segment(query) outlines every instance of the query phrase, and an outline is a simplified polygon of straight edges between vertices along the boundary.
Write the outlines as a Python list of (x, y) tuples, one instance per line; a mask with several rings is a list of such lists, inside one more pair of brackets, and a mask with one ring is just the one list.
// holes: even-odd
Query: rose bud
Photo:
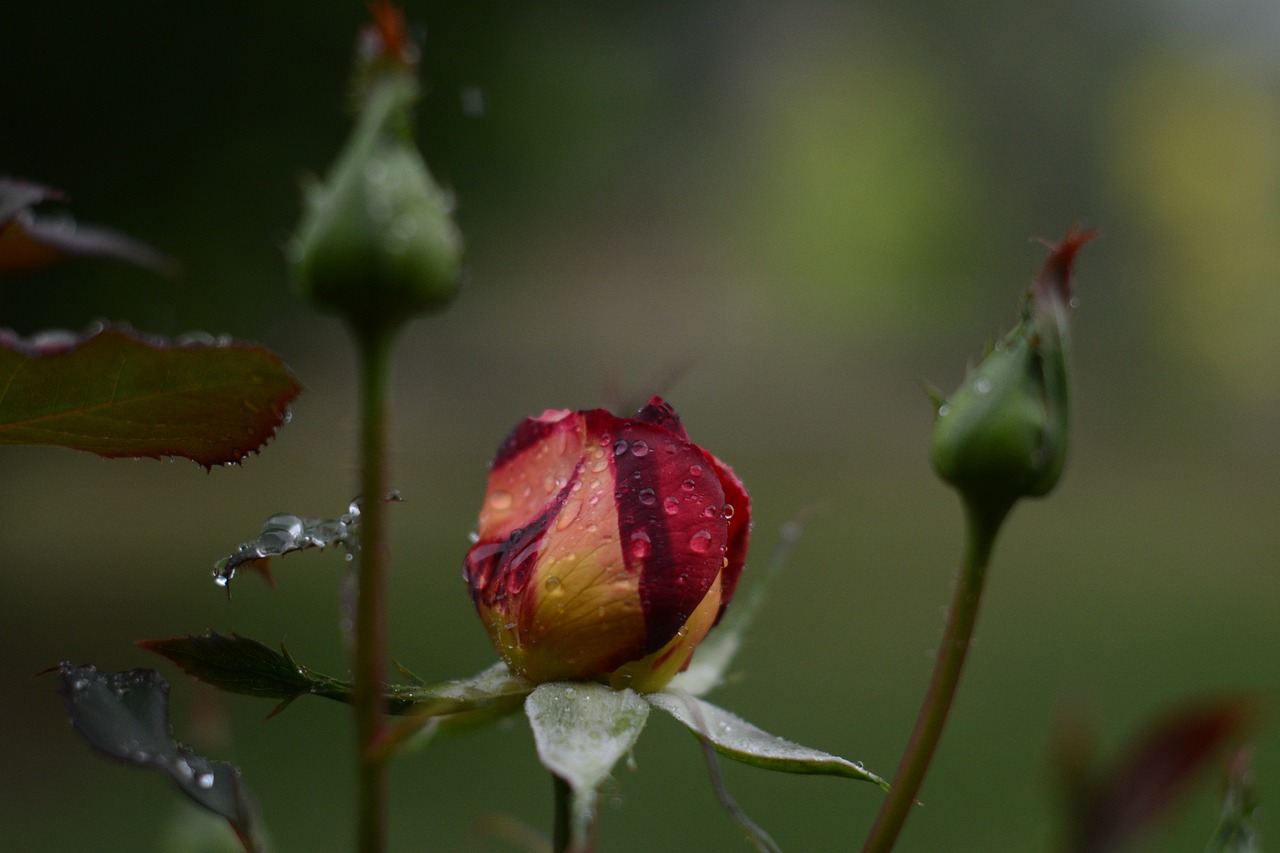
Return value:
[(1027, 295), (1022, 319), (966, 377), (959, 391), (938, 406), (931, 447), (934, 466), (942, 478), (956, 487), (970, 504), (987, 508), (991, 513), (1002, 513), (1021, 497), (1046, 495), (1059, 480), (1066, 458), (1069, 408), (1068, 389), (1068, 311), (1071, 304), (1071, 274), (1075, 255), (1097, 232), (1071, 229), (1059, 245), (1046, 244), (1051, 251)]
[(288, 249), (298, 292), (319, 310), (343, 317), (356, 331), (377, 335), (413, 317), (441, 310), (454, 298), (458, 285), (463, 240), (453, 220), (451, 196), (436, 183), (413, 140), (413, 107), (420, 89), (416, 78), (417, 49), (408, 38), (402, 13), (389, 3), (374, 3), (375, 24), (362, 34), (354, 76), (358, 112), (355, 128), (325, 182), (308, 188), (304, 213)]
[(520, 423), (500, 447), (492, 463), (476, 541), (465, 558), (464, 578), (496, 649), (513, 672), (535, 682), (594, 679), (643, 692), (658, 690), (687, 665), (697, 645), (722, 615), (733, 594), (746, 558), (751, 508), (746, 490), (728, 466), (690, 440), (672, 406), (654, 396), (635, 418), (620, 418), (600, 409), (586, 411), (550, 410)]

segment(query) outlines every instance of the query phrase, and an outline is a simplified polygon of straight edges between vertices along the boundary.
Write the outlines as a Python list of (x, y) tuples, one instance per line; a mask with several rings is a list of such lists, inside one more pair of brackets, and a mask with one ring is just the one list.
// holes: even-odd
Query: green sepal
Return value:
[(570, 828), (573, 849), (585, 849), (595, 814), (597, 791), (618, 761), (632, 749), (647, 720), (650, 707), (642, 696), (629, 689), (618, 690), (596, 683), (549, 682), (540, 685), (525, 699), (525, 709), (531, 725), (539, 758), (544, 766), (568, 785), (572, 793)]
[(732, 759), (768, 770), (799, 774), (837, 776), (871, 782), (888, 791), (889, 785), (883, 778), (865, 769), (862, 764), (792, 742), (768, 733), (743, 720), (730, 712), (690, 695), (667, 690), (645, 695), (645, 699), (652, 705), (668, 713), (691, 730), (694, 734), (707, 739), (718, 753)]

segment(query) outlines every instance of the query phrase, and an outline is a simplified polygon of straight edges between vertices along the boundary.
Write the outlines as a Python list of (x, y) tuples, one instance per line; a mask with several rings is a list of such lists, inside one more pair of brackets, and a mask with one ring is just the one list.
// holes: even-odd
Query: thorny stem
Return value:
[(388, 807), (387, 755), (376, 748), (386, 727), (385, 664), (387, 653), (386, 599), (388, 564), (386, 505), (381, 498), (387, 493), (386, 462), (387, 393), (390, 351), (395, 334), (384, 331), (357, 331), (361, 392), (361, 531), (355, 630), (353, 707), (357, 744), (358, 799), (358, 850), (362, 853), (380, 853), (387, 848)]
[(958, 685), (962, 669), (970, 646), (986, 573), (997, 533), (1012, 504), (979, 505), (966, 500), (966, 548), (964, 562), (955, 589), (941, 648), (938, 653), (931, 681), (913, 731), (891, 787), (863, 848), (863, 853), (886, 853), (891, 850), (913, 805), (944, 728)]

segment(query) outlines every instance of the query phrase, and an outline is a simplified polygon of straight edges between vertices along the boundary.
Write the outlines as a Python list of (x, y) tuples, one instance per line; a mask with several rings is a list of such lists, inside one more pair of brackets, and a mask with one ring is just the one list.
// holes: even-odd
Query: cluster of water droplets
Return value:
[[(235, 552), (217, 561), (212, 574), (218, 586), (227, 587), (240, 566), (255, 560), (283, 555), (294, 551), (316, 548), (322, 549), (336, 545), (346, 550), (345, 558), (350, 562), (358, 551), (361, 510), (361, 498), (357, 497), (350, 503), (346, 512), (334, 519), (306, 518), (287, 513), (278, 513), (266, 519), (259, 534), (255, 539), (242, 543)], [(398, 502), (402, 499), (398, 491), (393, 491), (385, 499), (390, 502)]]

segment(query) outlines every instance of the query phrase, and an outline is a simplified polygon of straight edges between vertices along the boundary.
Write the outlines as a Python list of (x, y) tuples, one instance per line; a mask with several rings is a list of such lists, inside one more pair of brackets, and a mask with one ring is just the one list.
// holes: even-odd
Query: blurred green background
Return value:
[[(409, 16), (425, 35), (421, 139), (435, 173), (456, 192), (469, 247), (468, 282), (450, 313), (412, 325), (397, 359), (393, 478), (408, 500), (395, 508), (392, 646), (397, 659), (426, 678), (470, 675), (494, 659), (459, 575), (491, 452), (517, 419), (545, 408), (631, 403), (661, 390), (678, 406), (693, 436), (735, 467), (754, 495), (757, 562), (799, 510), (818, 511), (737, 666), (738, 678), (711, 698), (767, 729), (892, 773), (925, 686), (959, 550), (960, 511), (925, 462), (931, 417), (919, 381), (951, 389), (987, 340), (1008, 325), (1043, 251), (1029, 236), (1059, 237), (1075, 220), (1105, 231), (1080, 257), (1074, 455), (1057, 494), (1019, 509), (998, 549), (974, 653), (943, 745), (899, 850), (1053, 850), (1057, 820), (1049, 746), (1053, 717), (1066, 704), (1092, 709), (1108, 756), (1151, 714), (1191, 696), (1247, 690), (1276, 701), (1280, 617), (1280, 5), (1261, 2), (1036, 4), (667, 2), (607, 10), (595, 3), (409, 3)], [(278, 590), (245, 578), (230, 604), (209, 579), (210, 566), (275, 512), (338, 513), (355, 491), (352, 356), (339, 327), (291, 295), (280, 249), (298, 215), (300, 178), (327, 167), (347, 130), (341, 97), (361, 4), (271, 3), (10, 4), (0, 20), (0, 171), (65, 188), (80, 219), (118, 227), (180, 258), (185, 273), (171, 282), (121, 264), (78, 261), (0, 283), (0, 323), (25, 333), (107, 317), (169, 335), (196, 328), (261, 341), (282, 354), (308, 386), (290, 426), (245, 466), (206, 473), (190, 463), (109, 462), (67, 451), (8, 447), (0, 455), (0, 732), (0, 850), (157, 850), (184, 808), (162, 780), (99, 760), (69, 730), (52, 678), (34, 674), (64, 659), (112, 668), (158, 665), (171, 678), (178, 737), (244, 769), (280, 851), (349, 850), (352, 834), (349, 711), (307, 700), (265, 723), (268, 702), (213, 694), (132, 646), (132, 640), (217, 628), (277, 642), (320, 671), (344, 671), (335, 610), (343, 563), (337, 554), (294, 557), (277, 566)], [(547, 828), (552, 794), (524, 724), (433, 744), (394, 765), (394, 850), (506, 851), (494, 814)], [(609, 851), (748, 849), (713, 798), (695, 741), (668, 721), (656, 719), (605, 799), (600, 846)], [(881, 799), (871, 786), (725, 766), (728, 788), (788, 851), (857, 847)], [(1143, 850), (1201, 850), (1216, 817), (1209, 777)], [(1262, 801), (1269, 816), (1280, 799), (1280, 744), (1273, 714), (1255, 738)]]

